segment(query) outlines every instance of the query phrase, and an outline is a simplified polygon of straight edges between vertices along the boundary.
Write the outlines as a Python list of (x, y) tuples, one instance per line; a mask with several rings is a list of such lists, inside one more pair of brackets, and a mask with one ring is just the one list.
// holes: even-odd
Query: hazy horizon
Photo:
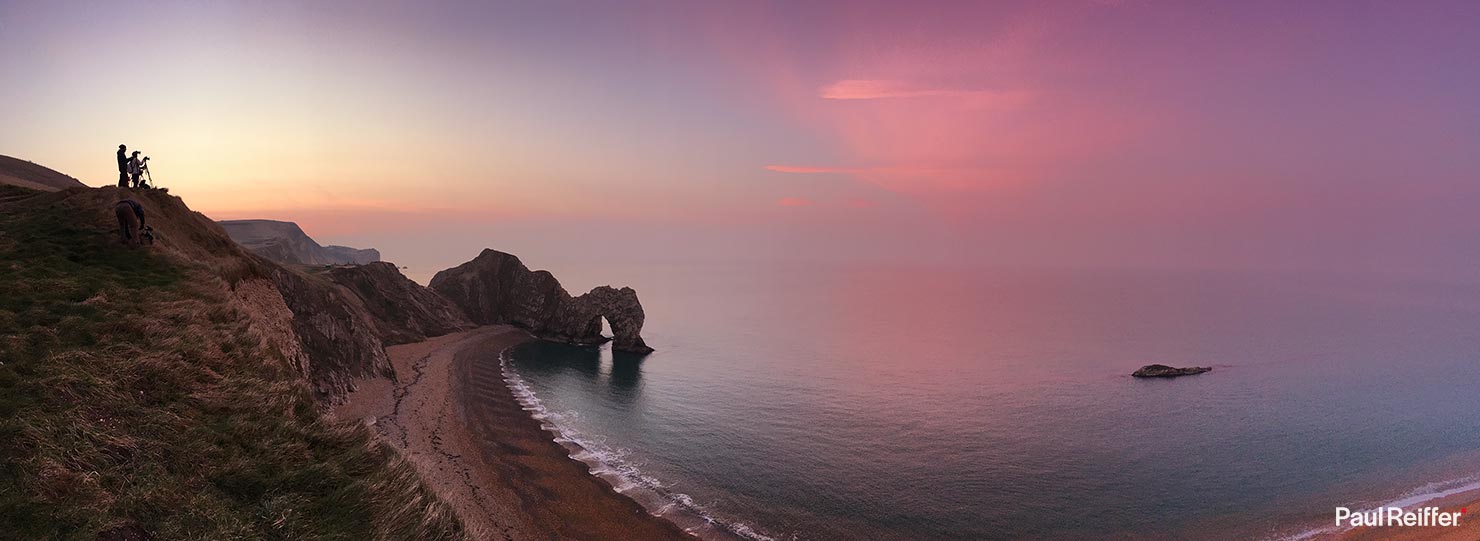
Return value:
[(121, 142), (147, 153), (159, 183), (215, 219), (262, 218), (296, 221), (320, 242), (376, 248), (420, 279), (490, 246), (518, 254), (537, 267), (568, 261), (758, 260), (1299, 270), (1394, 273), (1469, 280), (1480, 266), (1480, 252), (1456, 250), (1479, 233), (1480, 106), (1471, 94), (1480, 79), (1480, 5), (1460, 2), (1249, 3), (1209, 5), (1105, 0), (1055, 3), (938, 4), (931, 9), (875, 3), (534, 5), (445, 2), (429, 7), (391, 3), (0, 3), (0, 68), (18, 76), (0, 90), (0, 116), (13, 128), (0, 133), (0, 152), (54, 167), (96, 187), (116, 179), (112, 151)]

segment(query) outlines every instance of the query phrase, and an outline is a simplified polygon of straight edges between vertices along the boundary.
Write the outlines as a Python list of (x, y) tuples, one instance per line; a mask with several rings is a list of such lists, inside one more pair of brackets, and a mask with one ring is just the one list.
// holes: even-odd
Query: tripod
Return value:
[(147, 163), (141, 167), (144, 177), (144, 181), (141, 185), (141, 188), (154, 188), (154, 183)]

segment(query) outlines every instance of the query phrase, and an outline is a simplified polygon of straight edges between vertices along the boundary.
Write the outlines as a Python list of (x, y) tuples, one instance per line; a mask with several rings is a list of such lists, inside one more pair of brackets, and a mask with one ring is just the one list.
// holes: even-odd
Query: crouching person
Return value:
[(142, 206), (132, 199), (125, 199), (116, 204), (115, 209), (123, 241), (127, 245), (134, 245), (141, 244), (141, 231), (145, 224), (145, 216)]

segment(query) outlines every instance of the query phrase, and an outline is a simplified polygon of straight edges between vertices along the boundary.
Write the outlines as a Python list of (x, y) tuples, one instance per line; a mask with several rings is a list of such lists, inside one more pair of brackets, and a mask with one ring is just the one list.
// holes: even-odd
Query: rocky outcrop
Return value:
[(394, 377), (394, 371), (378, 335), (375, 320), (350, 293), (325, 279), (282, 267), (272, 268), (269, 279), (279, 291), (293, 316), (292, 326), (308, 359), (308, 375), (316, 396), (323, 403), (334, 403), (353, 388), (352, 381), (357, 378)]
[(652, 351), (640, 336), (645, 317), (635, 291), (630, 288), (598, 287), (578, 297), (571, 297), (552, 274), (546, 271), (531, 271), (516, 256), (486, 248), (478, 257), (459, 266), (436, 273), (429, 286), (459, 307), (474, 322), (480, 324), (511, 324), (524, 328), (542, 339), (577, 344), (596, 344), (609, 340), (601, 334), (601, 320), (605, 317), (612, 330), (613, 350), (646, 354)]
[(473, 324), (458, 307), (431, 290), (407, 278), (391, 263), (376, 262), (360, 266), (334, 268), (322, 275), (352, 293), (373, 319), (382, 341), (387, 345), (415, 342), (431, 337), (472, 328)]
[(373, 249), (358, 249), (340, 246), (321, 246), (304, 232), (296, 223), (271, 220), (228, 220), (218, 222), (231, 238), (253, 252), (278, 263), (290, 265), (328, 265), (365, 264), (381, 260), (379, 252)]
[(1168, 378), (1200, 374), (1211, 371), (1212, 367), (1186, 367), (1180, 368), (1157, 364), (1151, 364), (1143, 367), (1132, 374), (1133, 377), (1144, 378)]

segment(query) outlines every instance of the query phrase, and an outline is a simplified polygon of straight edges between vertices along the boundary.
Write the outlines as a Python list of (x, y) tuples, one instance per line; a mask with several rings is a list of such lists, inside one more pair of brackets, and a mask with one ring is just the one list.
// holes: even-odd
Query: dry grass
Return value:
[[(319, 414), (302, 374), (248, 331), (250, 320), (218, 271), (118, 244), (110, 228), (77, 216), (88, 211), (57, 203), (29, 207), (13, 202), (0, 212), (0, 459), (0, 539), (460, 539), (463, 529), (453, 514), (420, 483), (412, 468), (358, 425), (325, 421)], [(7, 186), (0, 196), (23, 194)]]

